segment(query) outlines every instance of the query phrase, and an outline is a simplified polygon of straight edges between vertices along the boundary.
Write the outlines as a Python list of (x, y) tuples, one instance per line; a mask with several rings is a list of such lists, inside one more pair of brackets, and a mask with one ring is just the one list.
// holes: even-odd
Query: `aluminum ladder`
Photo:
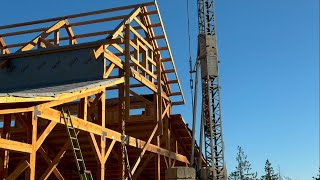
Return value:
[[(77, 134), (73, 125), (70, 113), (70, 112), (68, 109), (66, 113), (64, 111), (62, 107), (61, 112), (61, 117), (64, 121), (65, 126), (68, 133), (69, 138), (70, 142), (70, 145), (72, 149), (76, 163), (78, 172), (79, 172), (80, 180), (93, 180), (93, 177), (90, 171), (87, 170), (85, 164), (80, 146), (77, 136)], [(66, 116), (65, 114), (66, 114), (68, 115)]]

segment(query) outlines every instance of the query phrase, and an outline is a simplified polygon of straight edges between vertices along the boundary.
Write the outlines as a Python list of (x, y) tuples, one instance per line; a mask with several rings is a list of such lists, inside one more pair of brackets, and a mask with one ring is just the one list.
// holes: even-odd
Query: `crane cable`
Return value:
[[(188, 39), (188, 43), (189, 59), (189, 66), (190, 82), (190, 89), (192, 105), (193, 106), (194, 97), (193, 96), (193, 78), (192, 73), (193, 75), (194, 71), (192, 67), (191, 49), (191, 42), (190, 38), (191, 40), (190, 29), (190, 19), (189, 4), (189, 0), (185, 0), (187, 1), (187, 19)], [(193, 107), (192, 108), (193, 110)]]

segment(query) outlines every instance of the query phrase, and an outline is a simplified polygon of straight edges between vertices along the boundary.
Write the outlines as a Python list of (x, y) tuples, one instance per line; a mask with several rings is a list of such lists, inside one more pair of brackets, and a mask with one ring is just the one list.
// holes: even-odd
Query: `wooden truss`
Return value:
[[(175, 127), (175, 123), (184, 121), (171, 115), (172, 106), (184, 104), (184, 100), (173, 59), (157, 4), (151, 2), (146, 3), (54, 18), (3, 26), (0, 26), (0, 31), (5, 29), (6, 33), (0, 34), (0, 66), (4, 65), (12, 59), (19, 57), (34, 56), (56, 52), (62, 52), (90, 47), (94, 49), (91, 56), (97, 59), (104, 56), (104, 68), (103, 79), (115, 79), (108, 84), (70, 93), (62, 93), (52, 97), (37, 96), (33, 97), (0, 96), (0, 121), (4, 123), (0, 130), (1, 134), (0, 142), (1, 156), (0, 179), (14, 179), (23, 176), (28, 179), (46, 179), (54, 176), (59, 179), (69, 179), (75, 176), (72, 167), (71, 155), (68, 151), (70, 145), (62, 124), (59, 108), (63, 107), (71, 110), (73, 126), (78, 130), (81, 146), (84, 147), (84, 158), (96, 178), (101, 179), (109, 178), (113, 179), (126, 178), (128, 173), (122, 166), (121, 141), (127, 145), (131, 169), (134, 179), (162, 179), (166, 168), (178, 165), (189, 165), (189, 144), (184, 143), (183, 138), (192, 140), (186, 127)], [(5, 40), (21, 35), (26, 36), (33, 36), (30, 41), (6, 45)], [(100, 31), (77, 34), (77, 26), (83, 29), (90, 24)], [(117, 26), (111, 30), (101, 29), (101, 23), (110, 23)], [(130, 112), (137, 109), (143, 109), (141, 113), (134, 114)], [(23, 29), (9, 32), (7, 30), (16, 28)], [(101, 18), (96, 18), (97, 14), (108, 16)], [(141, 92), (150, 92), (149, 98)], [(26, 29), (36, 24), (38, 28)], [(109, 94), (116, 95), (112, 98), (107, 98)], [(47, 26), (39, 29), (40, 25)]]

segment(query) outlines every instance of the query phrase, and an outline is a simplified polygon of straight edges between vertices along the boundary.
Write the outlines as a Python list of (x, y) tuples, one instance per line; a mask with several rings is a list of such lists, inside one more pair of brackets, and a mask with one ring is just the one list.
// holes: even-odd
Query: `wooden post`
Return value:
[[(106, 96), (105, 89), (101, 94), (100, 99), (98, 105), (99, 121), (101, 121), (101, 126), (104, 127), (106, 126), (105, 115), (106, 115), (105, 108), (105, 100)], [(104, 159), (105, 153), (106, 144), (106, 140), (104, 136), (105, 135), (101, 135), (101, 151), (100, 149), (101, 155), (101, 159)], [(98, 179), (104, 180), (105, 178), (105, 161), (103, 160), (101, 161), (100, 162), (100, 178)]]
[[(160, 135), (164, 134), (163, 133), (163, 129), (162, 112), (162, 99), (161, 80), (161, 64), (160, 55), (158, 54), (156, 54), (156, 58), (157, 80), (157, 103), (156, 108), (157, 108), (155, 112), (157, 112), (157, 123), (159, 123), (159, 130), (160, 130), (157, 137), (157, 146), (160, 147)], [(156, 180), (160, 180), (161, 176), (160, 171), (162, 170), (160, 169), (161, 163), (161, 158), (160, 154), (157, 154), (157, 166), (156, 171), (157, 169), (156, 176)]]
[[(165, 118), (164, 123), (165, 134), (166, 140), (166, 149), (170, 151), (171, 153), (171, 143), (170, 134), (169, 123), (169, 119), (167, 118)], [(168, 162), (170, 168), (171, 166), (171, 159), (172, 158), (168, 157)]]
[(125, 125), (126, 121), (129, 121), (130, 115), (130, 75), (131, 77), (130, 62), (131, 58), (130, 51), (130, 26), (129, 22), (126, 22), (125, 29), (125, 37), (124, 35), (125, 41), (125, 64), (124, 68), (125, 72), (124, 97), (124, 106), (122, 106), (122, 113), (123, 111), (122, 118), (122, 126), (121, 124), (122, 130), (122, 141), (121, 139), (122, 147), (122, 180), (126, 180), (126, 167), (127, 163), (126, 160), (128, 155), (126, 151), (124, 142), (125, 132)]
[[(122, 122), (124, 118), (124, 110), (123, 112), (124, 106), (123, 108), (124, 102), (124, 84), (119, 84), (118, 87), (118, 98), (119, 96), (118, 105), (118, 132), (122, 132)], [(124, 158), (123, 160), (122, 151), (122, 147), (120, 143), (117, 147), (117, 154), (119, 159), (118, 160), (118, 178), (119, 180), (123, 180), (124, 179), (123, 174), (124, 169), (123, 164)], [(123, 71), (120, 67), (119, 70), (119, 77), (123, 77), (124, 75), (124, 69)]]
[[(160, 161), (161, 163), (161, 155), (159, 154), (157, 154), (156, 169), (156, 178), (154, 179), (159, 180), (161, 179), (161, 169), (160, 165), (161, 167)], [(160, 136), (157, 136), (157, 146), (160, 147)]]
[[(31, 122), (32, 118), (32, 114), (33, 113), (29, 112), (24, 115), (20, 114), (22, 116), (19, 116), (23, 122), (25, 122), (27, 134), (27, 143), (31, 144), (32, 142), (32, 124)], [(30, 168), (27, 168), (25, 171), (25, 180), (28, 180), (30, 177)]]
[(36, 150), (37, 134), (37, 118), (36, 120), (35, 113), (37, 113), (33, 111), (32, 114), (32, 149), (30, 155), (30, 180), (34, 180), (35, 179), (35, 175), (36, 159)]
[[(2, 150), (1, 153), (1, 161), (2, 159), (0, 166), (0, 179), (6, 179), (6, 178), (8, 175), (9, 156), (9, 151), (7, 150)], [(1, 134), (1, 138), (6, 139), (10, 139), (10, 134), (11, 118), (11, 114), (5, 114), (4, 117), (3, 129), (3, 133)]]

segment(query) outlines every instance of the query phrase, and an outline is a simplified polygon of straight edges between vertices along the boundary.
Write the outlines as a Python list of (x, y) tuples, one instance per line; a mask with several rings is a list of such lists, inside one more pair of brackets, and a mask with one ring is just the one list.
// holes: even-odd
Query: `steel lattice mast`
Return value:
[(202, 96), (202, 107), (201, 126), (202, 132), (200, 132), (200, 146), (202, 146), (203, 133), (204, 134), (205, 154), (205, 159), (207, 163), (208, 179), (223, 180), (227, 179), (227, 176), (224, 159), (224, 146), (222, 132), (222, 130), (220, 100), (220, 91), (218, 71), (218, 63), (216, 35), (216, 31), (214, 7), (214, 0), (197, 0), (198, 10), (198, 26), (199, 30), (198, 41), (198, 67), (200, 64), (201, 70)]

